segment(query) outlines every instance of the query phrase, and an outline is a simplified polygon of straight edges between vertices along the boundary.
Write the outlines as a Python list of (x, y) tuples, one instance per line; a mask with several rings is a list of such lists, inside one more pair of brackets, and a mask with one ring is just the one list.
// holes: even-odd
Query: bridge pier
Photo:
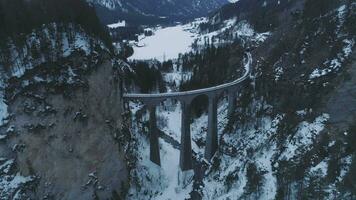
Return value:
[(232, 117), (235, 111), (236, 105), (236, 92), (234, 91), (228, 91), (228, 116), (229, 118)]
[(217, 118), (217, 97), (215, 96), (211, 96), (213, 97), (209, 97), (208, 116), (208, 130), (207, 134), (205, 152), (205, 156), (204, 154), (205, 159), (210, 160), (214, 155), (218, 149), (218, 137)]
[(148, 105), (149, 113), (149, 132), (150, 150), (150, 160), (154, 163), (160, 166), (161, 165), (160, 160), (159, 141), (159, 136), (156, 119), (156, 106), (154, 105)]
[(181, 137), (180, 156), (180, 160), (179, 164), (182, 171), (186, 171), (191, 169), (193, 168), (192, 163), (192, 150), (191, 143), (190, 122), (190, 101), (181, 101), (182, 112), (181, 125)]

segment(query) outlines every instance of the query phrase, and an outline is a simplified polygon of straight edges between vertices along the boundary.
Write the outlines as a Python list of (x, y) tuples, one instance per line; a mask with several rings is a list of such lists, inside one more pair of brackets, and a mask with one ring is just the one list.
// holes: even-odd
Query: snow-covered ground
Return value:
[[(152, 163), (149, 158), (149, 144), (147, 136), (140, 130), (136, 123), (138, 119), (133, 119), (133, 130), (134, 136), (137, 140), (137, 155), (139, 155), (137, 166), (132, 175), (134, 178), (139, 179), (138, 184), (131, 187), (128, 199), (154, 199), (158, 200), (179, 199), (184, 199), (189, 197), (189, 194), (192, 190), (192, 183), (191, 179), (184, 185), (181, 178), (185, 175), (190, 175), (191, 178), (191, 171), (186, 174), (182, 173), (179, 168), (179, 155), (180, 151), (170, 144), (162, 139), (159, 140), (160, 146), (161, 167), (158, 166)], [(174, 132), (173, 135), (179, 134), (180, 126), (180, 109), (176, 109), (177, 105), (172, 105), (173, 107), (165, 109), (164, 115), (169, 116), (169, 122), (167, 123), (170, 128), (169, 131)], [(131, 102), (130, 106), (133, 114), (140, 109), (139, 105)], [(157, 110), (158, 117), (161, 117), (161, 110)], [(162, 119), (158, 119), (160, 122)]]
[(160, 61), (171, 59), (178, 58), (179, 53), (183, 53), (191, 51), (191, 45), (194, 40), (194, 34), (186, 30), (190, 26), (182, 25), (177, 25), (177, 26), (162, 28), (161, 27), (156, 29), (153, 36), (146, 37), (139, 41), (137, 45), (133, 46), (134, 50), (134, 53), (129, 59), (143, 60), (156, 59)]
[[(204, 33), (196, 37), (196, 43), (199, 47), (207, 43), (210, 44), (218, 45), (227, 43), (231, 43), (234, 39), (239, 38), (247, 39), (258, 44), (264, 42), (270, 34), (269, 32), (261, 33), (257, 33), (250, 24), (246, 21), (239, 21), (235, 18), (234, 18), (223, 21), (221, 28), (215, 31)], [(231, 34), (231, 38), (222, 38), (217, 37), (225, 32), (229, 32), (227, 33)]]
[(10, 196), (14, 197), (11, 199), (22, 199), (21, 196), (21, 186), (22, 186), (34, 180), (34, 177), (29, 177), (31, 176), (25, 177), (23, 176), (19, 173), (11, 175), (11, 169), (14, 167), (15, 163), (13, 159), (7, 159), (0, 157), (0, 175), (1, 173), (0, 180), (0, 199), (5, 199)]
[[(252, 41), (259, 43), (264, 41), (271, 33), (257, 33), (248, 22), (244, 21), (238, 22), (235, 18), (224, 21), (221, 28), (217, 31), (207, 32), (203, 33), (199, 31), (199, 24), (208, 22), (208, 18), (197, 18), (196, 20), (183, 25), (181, 24), (165, 28), (159, 27), (153, 30), (155, 34), (146, 37), (142, 35), (140, 37), (139, 42), (133, 45), (134, 53), (129, 59), (136, 60), (148, 60), (155, 59), (161, 61), (178, 58), (179, 54), (187, 53), (193, 50), (192, 46), (194, 45), (198, 47), (207, 44), (212, 44), (217, 45), (227, 43), (231, 43), (234, 38), (239, 37), (248, 38)], [(228, 30), (231, 30), (232, 38), (222, 39), (218, 37), (221, 34)]]
[[(231, 156), (226, 154), (220, 155), (220, 163), (218, 169), (212, 170), (207, 177), (204, 178), (203, 199), (211, 200), (214, 199), (256, 199), (271, 200), (276, 198), (277, 190), (277, 181), (274, 169), (278, 167), (275, 159), (287, 159), (286, 156), (292, 157), (297, 154), (295, 146), (299, 148), (298, 155), (302, 155), (312, 144), (312, 140), (316, 137), (325, 126), (328, 116), (325, 114), (318, 117), (311, 123), (304, 121), (300, 123), (296, 135), (290, 138), (291, 142), (286, 144), (287, 148), (281, 154), (276, 147), (276, 142), (274, 138), (277, 133), (279, 123), (283, 119), (283, 115), (278, 115), (274, 118), (266, 117), (257, 120), (259, 125), (246, 123), (244, 127), (239, 127), (231, 133), (223, 136), (226, 149), (236, 148), (235, 152), (239, 156)], [(258, 171), (262, 172), (262, 181), (259, 187), (259, 193), (248, 194), (248, 181), (247, 166), (253, 164), (257, 167)], [(326, 162), (322, 162), (310, 170), (313, 171), (320, 170), (324, 173), (327, 168)]]
[[(179, 157), (180, 151), (172, 146), (173, 145), (160, 138), (160, 144), (161, 168), (150, 162), (149, 157), (149, 145), (147, 136), (141, 131), (139, 129), (136, 123), (138, 119), (133, 119), (133, 131), (138, 142), (138, 148), (137, 153), (140, 157), (138, 162), (138, 166), (135, 172), (135, 177), (140, 177), (141, 188), (133, 187), (130, 192), (132, 199), (145, 199), (143, 192), (144, 190), (147, 194), (154, 195), (150, 198), (163, 200), (170, 199), (183, 199), (189, 197), (189, 193), (192, 192), (192, 180), (188, 181), (185, 186), (180, 180), (180, 177), (184, 175), (180, 170), (179, 165)], [(175, 141), (180, 142), (181, 130), (181, 108), (179, 103), (167, 101), (163, 106), (159, 106), (156, 111), (158, 124), (158, 128), (175, 140)], [(197, 153), (199, 159), (203, 159), (204, 151), (204, 147), (199, 147), (196, 142), (199, 140), (205, 141), (207, 122), (207, 114), (203, 114), (202, 116), (194, 120), (191, 125), (192, 145), (193, 151)], [(218, 122), (219, 134), (221, 134), (227, 123), (227, 101), (226, 99), (219, 103), (218, 112)], [(135, 113), (140, 107), (138, 104), (130, 102), (131, 113)], [(143, 118), (147, 121), (147, 115)]]
[[(329, 116), (325, 114), (318, 116), (311, 122), (303, 121), (296, 127), (296, 133), (287, 140), (283, 151), (277, 148), (277, 142), (275, 138), (280, 123), (285, 115), (278, 115), (274, 117), (266, 116), (258, 119), (254, 119), (242, 125), (237, 124), (234, 130), (228, 133), (223, 133), (228, 121), (227, 114), (227, 99), (222, 99), (218, 106), (218, 132), (220, 143), (224, 143), (223, 152), (236, 152), (234, 153), (219, 153), (219, 166), (215, 170), (211, 167), (206, 173), (200, 188), (204, 200), (221, 199), (243, 199), (247, 198), (269, 200), (275, 199), (277, 192), (277, 178), (274, 170), (278, 167), (278, 161), (291, 160), (295, 156), (300, 156), (310, 149), (316, 137), (320, 134), (328, 120)], [(180, 180), (181, 174), (179, 167), (179, 150), (167, 141), (160, 139), (161, 169), (149, 161), (149, 146), (147, 133), (140, 131), (137, 119), (133, 119), (133, 133), (137, 140), (138, 167), (134, 171), (134, 177), (138, 178), (140, 187), (131, 187), (129, 199), (181, 199), (188, 198), (192, 188), (192, 180), (183, 185)], [(158, 128), (176, 141), (180, 143), (181, 113), (180, 104), (174, 101), (167, 101), (156, 109)], [(197, 143), (205, 143), (207, 128), (207, 113), (194, 120), (191, 125), (192, 149), (197, 155), (197, 159), (203, 160), (205, 146)], [(262, 177), (258, 195), (247, 193), (249, 185), (248, 168), (252, 163), (256, 166)], [(326, 159), (310, 169), (310, 176), (325, 176), (328, 165)], [(139, 104), (131, 102), (130, 106), (133, 114), (143, 107)], [(147, 112), (141, 120), (148, 121)], [(346, 167), (340, 177), (344, 176), (348, 170)], [(258, 107), (261, 105), (257, 102), (253, 104)], [(304, 111), (297, 114), (304, 115)], [(351, 162), (345, 159), (344, 163)]]
[[(261, 192), (263, 197), (259, 198), (255, 197), (255, 199), (274, 199), (275, 193), (276, 178), (273, 175), (271, 163), (271, 159), (275, 152), (275, 145), (265, 146), (267, 147), (262, 146), (277, 129), (279, 121), (281, 120), (281, 116), (277, 116), (273, 119), (267, 117), (260, 120), (260, 125), (257, 130), (253, 125), (245, 127), (239, 127), (232, 133), (224, 135), (223, 140), (227, 144), (227, 148), (236, 148), (239, 153), (238, 157), (231, 156), (223, 154), (220, 159), (220, 165), (218, 170), (211, 172), (209, 176), (205, 177), (204, 182), (205, 186), (203, 190), (204, 198), (208, 200), (215, 199), (243, 199), (245, 190), (246, 192), (246, 186), (248, 181), (246, 168), (248, 163), (254, 161), (257, 167), (266, 171), (264, 183), (264, 187), (261, 188)], [(256, 153), (253, 157), (249, 157), (247, 150), (256, 149)], [(229, 177), (236, 177), (234, 178), (230, 178), (231, 183), (227, 183), (226, 180)]]
[(329, 119), (329, 115), (327, 114), (323, 114), (315, 119), (315, 121), (311, 123), (305, 122), (300, 123), (295, 135), (291, 136), (290, 141), (284, 152), (281, 156), (282, 159), (290, 160), (295, 155), (307, 152), (308, 148), (312, 145), (316, 137), (324, 128), (325, 124), (328, 120)]

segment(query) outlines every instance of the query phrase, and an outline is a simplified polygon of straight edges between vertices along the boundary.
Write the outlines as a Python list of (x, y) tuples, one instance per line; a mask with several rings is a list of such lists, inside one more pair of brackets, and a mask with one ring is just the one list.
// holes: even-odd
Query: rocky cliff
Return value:
[[(6, 179), (1, 181), (3, 188), (1, 193), (4, 198), (13, 197), (18, 191), (22, 191), (29, 196), (36, 199), (48, 198), (61, 199), (91, 199), (96, 196), (102, 199), (112, 198), (114, 194), (121, 196), (125, 190), (127, 179), (127, 171), (122, 144), (118, 143), (121, 136), (122, 119), (121, 115), (123, 111), (120, 87), (118, 80), (114, 72), (111, 62), (106, 60), (101, 64), (90, 74), (85, 77), (85, 87), (77, 88), (68, 88), (68, 92), (51, 94), (51, 87), (35, 86), (11, 100), (8, 108), (9, 116), (6, 128), (8, 136), (1, 141), (1, 157), (12, 161), (12, 165), (8, 165), (9, 170), (3, 174)], [(35, 189), (31, 191), (26, 187), (22, 187), (26, 183), (20, 184), (18, 188), (13, 188), (14, 180), (20, 175), (28, 178), (30, 183), (28, 187)]]
[[(121, 67), (105, 32), (100, 25), (93, 9), (83, 1), (44, 1), (40, 0), (26, 1), (21, 0), (9, 1), (0, 1), (0, 20), (7, 29), (1, 29), (0, 56), (0, 167), (0, 199), (119, 199), (124, 197), (128, 186), (128, 170), (125, 155), (125, 136), (128, 132), (123, 131), (124, 124), (122, 116), (123, 108), (120, 71)], [(92, 17), (82, 18), (85, 13)], [(14, 10), (21, 10), (21, 13)]]

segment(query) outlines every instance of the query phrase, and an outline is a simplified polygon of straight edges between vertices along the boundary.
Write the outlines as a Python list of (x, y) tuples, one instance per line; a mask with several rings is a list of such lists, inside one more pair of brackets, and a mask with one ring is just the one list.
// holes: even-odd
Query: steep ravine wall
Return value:
[(340, 84), (336, 86), (335, 90), (331, 92), (328, 97), (325, 108), (325, 112), (330, 113), (330, 124), (336, 128), (340, 129), (340, 131), (346, 131), (349, 127), (349, 125), (353, 123), (356, 119), (356, 84), (355, 86), (356, 80), (356, 52), (353, 52), (351, 56), (351, 62), (347, 65), (347, 69), (345, 73), (345, 80), (341, 80)]
[[(8, 182), (1, 180), (0, 197), (11, 198), (20, 192), (35, 199), (96, 199), (114, 199), (122, 196), (127, 186), (128, 173), (123, 148), (118, 142), (121, 134), (123, 106), (118, 75), (115, 71), (110, 60), (105, 61), (85, 76), (86, 87), (72, 88), (69, 96), (61, 93), (48, 93), (48, 88), (40, 87), (29, 94), (20, 95), (8, 103), (9, 120), (7, 132), (13, 133), (5, 139), (0, 141), (0, 158), (12, 159), (15, 161), (9, 173), (20, 175), (26, 177), (31, 177), (31, 184), (27, 184), (26, 187), (12, 188), (15, 179)], [(19, 184), (20, 187), (26, 184)]]

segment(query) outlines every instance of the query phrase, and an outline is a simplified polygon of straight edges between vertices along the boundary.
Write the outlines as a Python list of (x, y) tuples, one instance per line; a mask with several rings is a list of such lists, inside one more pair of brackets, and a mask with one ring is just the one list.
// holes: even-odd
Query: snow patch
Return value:
[[(254, 124), (248, 125), (245, 127), (239, 127), (235, 132), (223, 135), (224, 147), (226, 152), (230, 152), (232, 155), (225, 154), (219, 155), (220, 161), (219, 169), (211, 172), (208, 176), (204, 178), (204, 184), (205, 186), (203, 190), (204, 199), (208, 200), (213, 199), (225, 200), (226, 199), (242, 199), (247, 198), (245, 192), (248, 181), (247, 174), (247, 165), (252, 162), (256, 164), (260, 170), (265, 172), (262, 185), (260, 189), (261, 193), (259, 199), (274, 199), (276, 192), (275, 188), (276, 180), (272, 170), (272, 158), (275, 153), (275, 144), (264, 145), (269, 143), (270, 137), (274, 135), (278, 127), (279, 122), (283, 117), (281, 114), (272, 119), (266, 117), (260, 120), (259, 127), (257, 130)], [(258, 152), (251, 158), (247, 150), (249, 149)], [(237, 149), (233, 151), (229, 149), (235, 148)], [(252, 199), (256, 199), (257, 197), (251, 197)]]
[(329, 114), (323, 114), (315, 119), (314, 122), (310, 123), (305, 121), (303, 122), (298, 126), (296, 134), (291, 138), (290, 138), (285, 150), (284, 151), (281, 155), (280, 158), (284, 160), (289, 160), (295, 156), (297, 154), (299, 154), (307, 151), (313, 143), (314, 140), (317, 135), (324, 129), (325, 125), (329, 118)]
[(26, 177), (22, 176), (18, 173), (15, 175), (4, 175), (0, 177), (0, 199), (6, 199), (16, 192), (18, 194), (20, 193), (21, 189), (22, 186), (34, 180), (34, 178), (32, 177)]
[(326, 160), (321, 161), (318, 165), (317, 165), (313, 167), (310, 169), (310, 173), (316, 174), (320, 174), (323, 178), (324, 177), (327, 175), (328, 165), (328, 161)]
[(114, 28), (125, 27), (126, 25), (126, 21), (124, 20), (120, 21), (120, 20), (116, 23), (115, 23), (107, 25), (109, 28)]
[(327, 68), (321, 69), (318, 67), (316, 67), (310, 75), (309, 78), (310, 80), (324, 76), (332, 72), (336, 72), (340, 70), (342, 66), (342, 65), (350, 56), (353, 50), (353, 49), (355, 42), (352, 38), (352, 40), (348, 39), (345, 39), (343, 40), (344, 46), (341, 52), (337, 54), (337, 57), (333, 59), (325, 61), (323, 64)]
[(266, 186), (262, 188), (260, 199), (270, 200), (274, 200), (277, 192), (277, 180), (275, 176), (273, 175), (272, 164), (272, 158), (275, 153), (276, 145), (274, 144), (271, 148), (265, 151), (259, 155), (257, 155), (256, 162), (256, 163), (259, 167), (261, 169), (267, 173), (265, 174), (264, 175), (264, 184), (262, 185)]

